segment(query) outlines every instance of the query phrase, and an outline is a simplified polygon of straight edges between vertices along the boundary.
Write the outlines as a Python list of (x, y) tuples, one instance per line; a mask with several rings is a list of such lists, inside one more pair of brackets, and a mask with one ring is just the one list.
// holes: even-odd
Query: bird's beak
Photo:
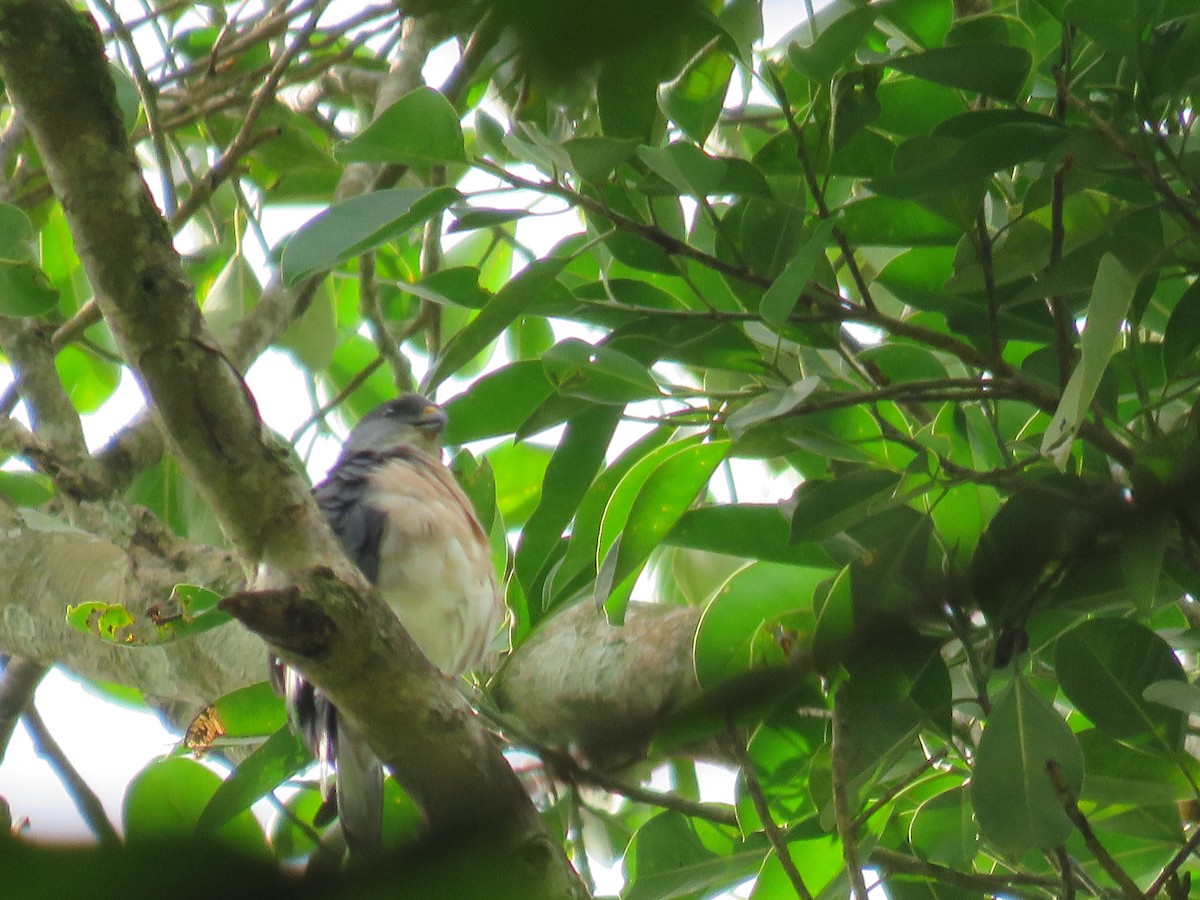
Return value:
[(419, 417), (414, 423), (415, 427), (424, 432), (439, 432), (445, 428), (448, 420), (445, 411), (437, 405), (430, 404), (423, 409)]

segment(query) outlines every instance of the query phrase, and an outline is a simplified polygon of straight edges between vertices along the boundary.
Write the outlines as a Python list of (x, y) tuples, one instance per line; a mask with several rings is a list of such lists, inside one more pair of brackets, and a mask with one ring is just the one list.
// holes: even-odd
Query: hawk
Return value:
[[(422, 395), (407, 394), (374, 408), (353, 428), (332, 470), (312, 492), (317, 504), (351, 560), (372, 583), (431, 662), (450, 677), (479, 666), (500, 623), (503, 609), (488, 540), (470, 502), (441, 460), (441, 438), (447, 419), (444, 411)], [(381, 765), (358, 734), (338, 718), (336, 707), (299, 673), (273, 657), (272, 680), (285, 699), (290, 720), (325, 772), (334, 769), (337, 809), (348, 846), (357, 853), (369, 853), (379, 847), (382, 822), (383, 774)], [(268, 573), (266, 587), (279, 585)]]

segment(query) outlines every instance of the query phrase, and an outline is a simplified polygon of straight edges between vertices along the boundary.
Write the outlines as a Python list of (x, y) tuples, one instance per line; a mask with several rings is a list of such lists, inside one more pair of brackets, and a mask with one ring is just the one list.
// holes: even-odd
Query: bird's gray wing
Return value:
[[(320, 758), (325, 751), (336, 767), (336, 793), (338, 814), (348, 846), (356, 853), (368, 854), (379, 849), (381, 842), (383, 795), (383, 768), (367, 744), (344, 720), (339, 719), (333, 705), (309, 683), (290, 672), (287, 696), (290, 712), (310, 749)], [(372, 583), (376, 582), (379, 570), (379, 547), (385, 524), (384, 515), (370, 501), (370, 473), (385, 460), (375, 452), (362, 452), (342, 459), (325, 480), (313, 490), (314, 499), (349, 557)]]

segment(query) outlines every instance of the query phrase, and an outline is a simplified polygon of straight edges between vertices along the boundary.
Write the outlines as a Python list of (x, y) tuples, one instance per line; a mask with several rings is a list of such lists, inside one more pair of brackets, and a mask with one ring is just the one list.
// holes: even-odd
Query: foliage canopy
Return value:
[[(754, 878), (749, 897), (842, 897), (878, 876), (890, 897), (1186, 895), (1196, 832), (1178, 805), (1200, 799), (1200, 772), (1186, 742), (1200, 693), (1190, 682), (1200, 570), (1200, 154), (1191, 139), (1200, 66), (1200, 15), (1188, 0), (1006, 0), (970, 5), (943, 0), (834, 1), (807, 18), (789, 4), (753, 0), (589, 3), (580, 19), (547, 0), (447, 4), (434, 10), (334, 3), (109, 6), (96, 0), (116, 98), (209, 327), (243, 371), (268, 345), (291, 354), (321, 412), (293, 437), (302, 453), (333, 411), (341, 423), (414, 386), (446, 399), (456, 470), (493, 535), (512, 613), (511, 659), (572, 604), (593, 604), (619, 626), (636, 590), (696, 611), (689, 702), (662, 712), (647, 754), (671, 773), (672, 793), (650, 804), (636, 768), (616, 778), (550, 755), (564, 781), (544, 799), (543, 817), (588, 878), (588, 861), (622, 862), (629, 899), (713, 896)], [(0, 472), (8, 506), (52, 512), (80, 493), (37, 393), (47, 362), (74, 415), (101, 409), (130, 365), (97, 308), (53, 182), (12, 106), (5, 108), (0, 222), (0, 344), (19, 382), (2, 398), (7, 415), (24, 399), (36, 413), (38, 440), (0, 431), (0, 448), (42, 470)], [(226, 732), (270, 736), (223, 786), (197, 763), (169, 758), (131, 784), (124, 826), (131, 845), (147, 834), (212, 835), (282, 860), (310, 856), (315, 790), (300, 790), (268, 840), (245, 808), (305, 764), (267, 691), (250, 687), (217, 706)], [(198, 491), (169, 456), (144, 462), (118, 493), (195, 542), (224, 541)], [(696, 747), (739, 771), (734, 805), (700, 803)], [(71, 621), (119, 643), (127, 636), (119, 598), (80, 597)], [(190, 621), (146, 641), (187, 640), (207, 626), (237, 627), (210, 611), (217, 595), (192, 587), (180, 597)], [(454, 68), (440, 85), (413, 78), (426, 55), (444, 40)], [(599, 803), (589, 784), (630, 799)], [(787, 33), (764, 48), (766, 22)], [(318, 213), (297, 230), (297, 205)]]

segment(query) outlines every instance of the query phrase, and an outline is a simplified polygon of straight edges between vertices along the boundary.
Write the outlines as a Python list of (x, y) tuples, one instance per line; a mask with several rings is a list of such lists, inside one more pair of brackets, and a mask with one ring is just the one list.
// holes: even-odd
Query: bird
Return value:
[[(446, 411), (424, 396), (410, 392), (371, 409), (351, 431), (327, 477), (312, 490), (315, 502), (352, 562), (375, 587), (429, 660), (445, 675), (453, 677), (477, 668), (483, 661), (502, 620), (504, 606), (493, 565), (489, 540), (471, 503), (441, 460), (442, 437), (447, 421)], [(299, 673), (272, 655), (271, 681), (284, 700), (290, 722), (321, 766), (323, 795), (330, 802), (328, 772), (334, 771), (333, 795), (342, 829), (351, 852), (368, 856), (381, 848), (383, 789), (383, 767), (360, 736), (341, 719), (332, 703)], [(258, 580), (265, 587), (280, 587), (279, 578), (269, 573)]]

